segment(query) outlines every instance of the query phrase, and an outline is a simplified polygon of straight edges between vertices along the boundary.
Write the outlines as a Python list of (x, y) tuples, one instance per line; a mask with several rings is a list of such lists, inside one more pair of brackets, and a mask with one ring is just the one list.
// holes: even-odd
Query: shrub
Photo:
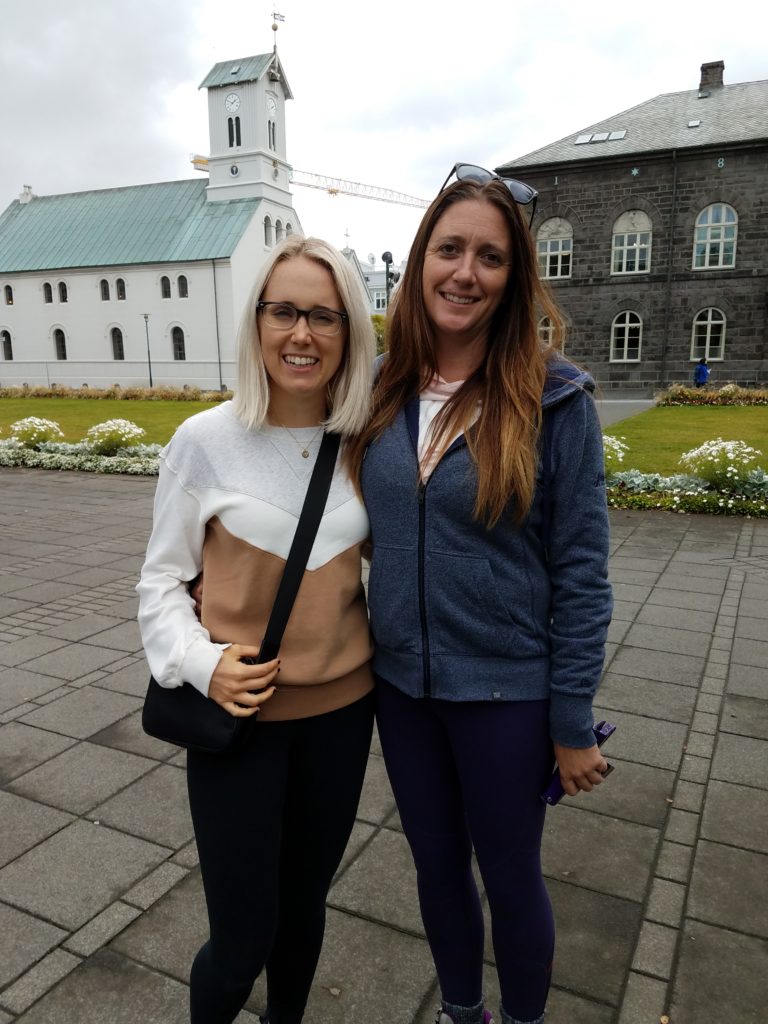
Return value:
[(603, 434), (603, 440), (604, 454), (606, 474), (617, 467), (623, 462), (625, 454), (629, 449), (624, 438), (620, 438)]
[(756, 468), (757, 460), (763, 453), (741, 441), (725, 441), (721, 438), (717, 438), (683, 454), (680, 460), (680, 466), (704, 480), (717, 490), (726, 491), (734, 491), (748, 477), (750, 470)]
[(134, 445), (138, 444), (145, 435), (145, 431), (131, 421), (123, 419), (112, 419), (90, 427), (86, 433), (85, 442), (89, 450), (95, 454), (104, 455), (114, 455), (121, 449), (129, 448)]
[(696, 405), (703, 406), (737, 405), (741, 406), (750, 405), (768, 405), (768, 389), (744, 388), (734, 383), (727, 383), (718, 389), (708, 388), (697, 388), (679, 384), (675, 384), (656, 395), (655, 401), (658, 406)]
[(36, 448), (43, 442), (63, 439), (64, 435), (58, 424), (53, 421), (36, 417), (28, 417), (12, 424), (10, 430), (12, 439), (28, 448)]

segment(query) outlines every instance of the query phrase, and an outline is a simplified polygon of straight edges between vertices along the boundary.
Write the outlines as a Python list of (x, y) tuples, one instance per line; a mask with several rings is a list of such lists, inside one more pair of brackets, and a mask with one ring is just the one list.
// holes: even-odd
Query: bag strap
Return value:
[(256, 662), (261, 663), (272, 660), (277, 656), (286, 626), (292, 610), (325, 507), (332, 480), (341, 438), (338, 434), (324, 433), (279, 587)]

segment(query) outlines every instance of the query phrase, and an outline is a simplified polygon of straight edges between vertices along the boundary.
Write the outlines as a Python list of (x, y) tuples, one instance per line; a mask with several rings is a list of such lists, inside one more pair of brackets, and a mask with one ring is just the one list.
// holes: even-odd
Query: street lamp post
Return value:
[(392, 270), (393, 257), (391, 252), (385, 251), (382, 255), (382, 260), (385, 265), (385, 280), (386, 308), (388, 309), (391, 291), (394, 284), (398, 282), (400, 278), (400, 273)]
[(145, 313), (143, 315), (145, 323), (145, 328), (147, 352), (147, 356), (149, 380), (149, 387), (152, 389), (153, 385), (152, 366), (151, 361), (150, 346), (148, 325), (149, 319), (149, 314)]

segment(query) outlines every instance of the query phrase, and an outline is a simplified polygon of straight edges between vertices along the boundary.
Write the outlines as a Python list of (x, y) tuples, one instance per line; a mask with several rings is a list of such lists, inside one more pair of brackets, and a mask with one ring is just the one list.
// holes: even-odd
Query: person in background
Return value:
[(359, 483), (371, 523), (372, 555), (368, 593), (377, 683), (377, 719), (383, 753), (416, 870), (421, 911), (441, 990), (438, 1024), (489, 1024), (482, 987), (484, 941), (482, 908), (472, 871), (473, 848), (487, 894), (504, 1024), (542, 1022), (550, 983), (554, 944), (553, 916), (539, 861), (545, 808), (541, 795), (557, 762), (566, 793), (573, 795), (600, 785), (607, 764), (594, 742), (592, 700), (599, 682), (612, 597), (607, 579), (608, 531), (602, 444), (590, 377), (538, 339), (537, 317), (563, 322), (538, 279), (535, 253), (523, 208), (536, 202), (534, 189), (471, 165), (456, 165), (418, 229), (388, 323), (388, 352), (380, 364), (370, 424), (348, 447), (350, 473)]
[(705, 387), (709, 379), (710, 373), (706, 358), (701, 358), (696, 365), (694, 371), (694, 383), (697, 388)]
[[(323, 241), (290, 236), (258, 273), (238, 336), (238, 384), (235, 399), (185, 420), (162, 454), (151, 537), (138, 589), (142, 638), (152, 673), (162, 686), (192, 685), (234, 715), (249, 719), (244, 740), (223, 754), (187, 753), (188, 789), (210, 924), (210, 937), (195, 956), (190, 978), (191, 1024), (229, 1024), (237, 1017), (262, 969), (266, 966), (268, 1024), (300, 1024), (323, 940), (327, 891), (351, 833), (366, 766), (373, 723), (371, 647), (361, 572), (361, 547), (370, 532), (365, 511), (339, 459), (325, 510), (277, 659), (260, 665), (243, 661), (257, 655), (324, 431), (338, 432), (347, 443), (366, 424), (371, 389), (374, 336), (359, 286), (342, 254)], [(203, 570), (205, 584), (191, 596), (188, 586)]]

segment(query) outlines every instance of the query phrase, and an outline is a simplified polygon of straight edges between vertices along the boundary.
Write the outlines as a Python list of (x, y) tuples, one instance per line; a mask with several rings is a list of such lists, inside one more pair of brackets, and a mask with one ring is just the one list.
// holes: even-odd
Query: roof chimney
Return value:
[(29, 203), (34, 196), (31, 185), (23, 185), (23, 191), (19, 197), (19, 203), (24, 204)]
[(699, 88), (699, 94), (702, 98), (708, 96), (711, 90), (723, 87), (723, 83), (724, 61), (719, 61), (705, 63), (701, 65), (701, 76)]

